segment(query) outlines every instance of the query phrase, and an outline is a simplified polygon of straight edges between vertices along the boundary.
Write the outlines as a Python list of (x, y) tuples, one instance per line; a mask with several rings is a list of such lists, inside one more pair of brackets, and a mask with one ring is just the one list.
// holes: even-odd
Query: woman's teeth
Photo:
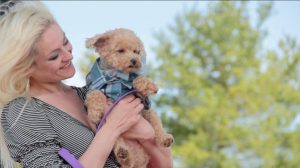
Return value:
[(68, 63), (62, 67), (63, 69), (68, 67), (69, 65), (70, 67), (71, 62)]

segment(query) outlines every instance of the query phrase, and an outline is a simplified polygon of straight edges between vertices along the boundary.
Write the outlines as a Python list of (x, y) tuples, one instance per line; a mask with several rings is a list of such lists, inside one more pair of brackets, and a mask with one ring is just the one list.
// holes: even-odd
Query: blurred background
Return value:
[(85, 39), (112, 29), (123, 27), (135, 31), (144, 43), (147, 53), (148, 76), (157, 83), (160, 89), (159, 94), (153, 97), (154, 107), (163, 120), (165, 128), (174, 135), (176, 142), (173, 146), (174, 168), (244, 168), (279, 167), (292, 168), (300, 166), (300, 126), (300, 96), (299, 92), (300, 76), (300, 2), (294, 1), (262, 1), (241, 2), (237, 1), (136, 1), (44, 1), (55, 16), (68, 37), (74, 48), (74, 63), (76, 67), (77, 73), (73, 78), (64, 82), (72, 85), (79, 86), (85, 85), (85, 76), (96, 56), (93, 51), (85, 49)]

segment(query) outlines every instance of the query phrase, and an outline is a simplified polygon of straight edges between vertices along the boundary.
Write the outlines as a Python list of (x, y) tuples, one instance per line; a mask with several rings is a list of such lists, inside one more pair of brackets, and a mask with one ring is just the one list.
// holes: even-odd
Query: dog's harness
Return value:
[(90, 90), (101, 89), (99, 90), (103, 91), (106, 96), (113, 99), (114, 101), (119, 97), (125, 93), (133, 89), (132, 81), (139, 75), (132, 73), (125, 73), (120, 71), (116, 69), (112, 69), (104, 70), (99, 67), (101, 63), (101, 59), (99, 57), (95, 62), (91, 69), (86, 78), (86, 82), (89, 89)]
[[(93, 65), (90, 72), (88, 74), (86, 78), (86, 82), (88, 87), (90, 91), (95, 90), (95, 89), (100, 90), (108, 97), (115, 101), (121, 96), (128, 92), (133, 90), (133, 83), (132, 83), (138, 76), (138, 74), (134, 73), (125, 73), (119, 70), (112, 68), (106, 69), (108, 70), (103, 70), (99, 65), (103, 64), (102, 59), (98, 58)], [(144, 104), (145, 109), (149, 109), (151, 104), (148, 97), (139, 97), (142, 99), (142, 103)]]

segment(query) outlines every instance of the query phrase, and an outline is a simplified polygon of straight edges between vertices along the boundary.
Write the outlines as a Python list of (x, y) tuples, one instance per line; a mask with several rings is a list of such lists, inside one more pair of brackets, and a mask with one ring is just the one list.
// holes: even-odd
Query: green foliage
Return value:
[(300, 165), (299, 141), (299, 127), (291, 127), (300, 106), (299, 83), (299, 68), (300, 48), (296, 41), (289, 37), (279, 42), (279, 48), (275, 51), (264, 51), (262, 44), (267, 32), (261, 27), (270, 16), (272, 7), (272, 3), (260, 3), (257, 12), (258, 18), (256, 26), (250, 25), (249, 11), (247, 2), (234, 2), (222, 1), (210, 3), (208, 12), (204, 13), (195, 8), (186, 11), (182, 14), (177, 16), (174, 24), (169, 27), (169, 31), (156, 34), (159, 44), (154, 48), (157, 56), (152, 76), (162, 89), (156, 100), (156, 105), (160, 110), (166, 126), (175, 137), (176, 143), (173, 147), (176, 167), (192, 168), (207, 167), (211, 168), (224, 167), (296, 167)]

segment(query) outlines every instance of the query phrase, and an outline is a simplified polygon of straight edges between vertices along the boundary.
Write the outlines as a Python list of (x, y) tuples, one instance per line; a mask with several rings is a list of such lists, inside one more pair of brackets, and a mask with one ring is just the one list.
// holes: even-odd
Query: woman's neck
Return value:
[(29, 89), (30, 96), (35, 97), (42, 97), (46, 95), (54, 94), (58, 94), (65, 93), (69, 88), (68, 86), (61, 82), (57, 83), (37, 83), (31, 82), (30, 85), (30, 91)]

